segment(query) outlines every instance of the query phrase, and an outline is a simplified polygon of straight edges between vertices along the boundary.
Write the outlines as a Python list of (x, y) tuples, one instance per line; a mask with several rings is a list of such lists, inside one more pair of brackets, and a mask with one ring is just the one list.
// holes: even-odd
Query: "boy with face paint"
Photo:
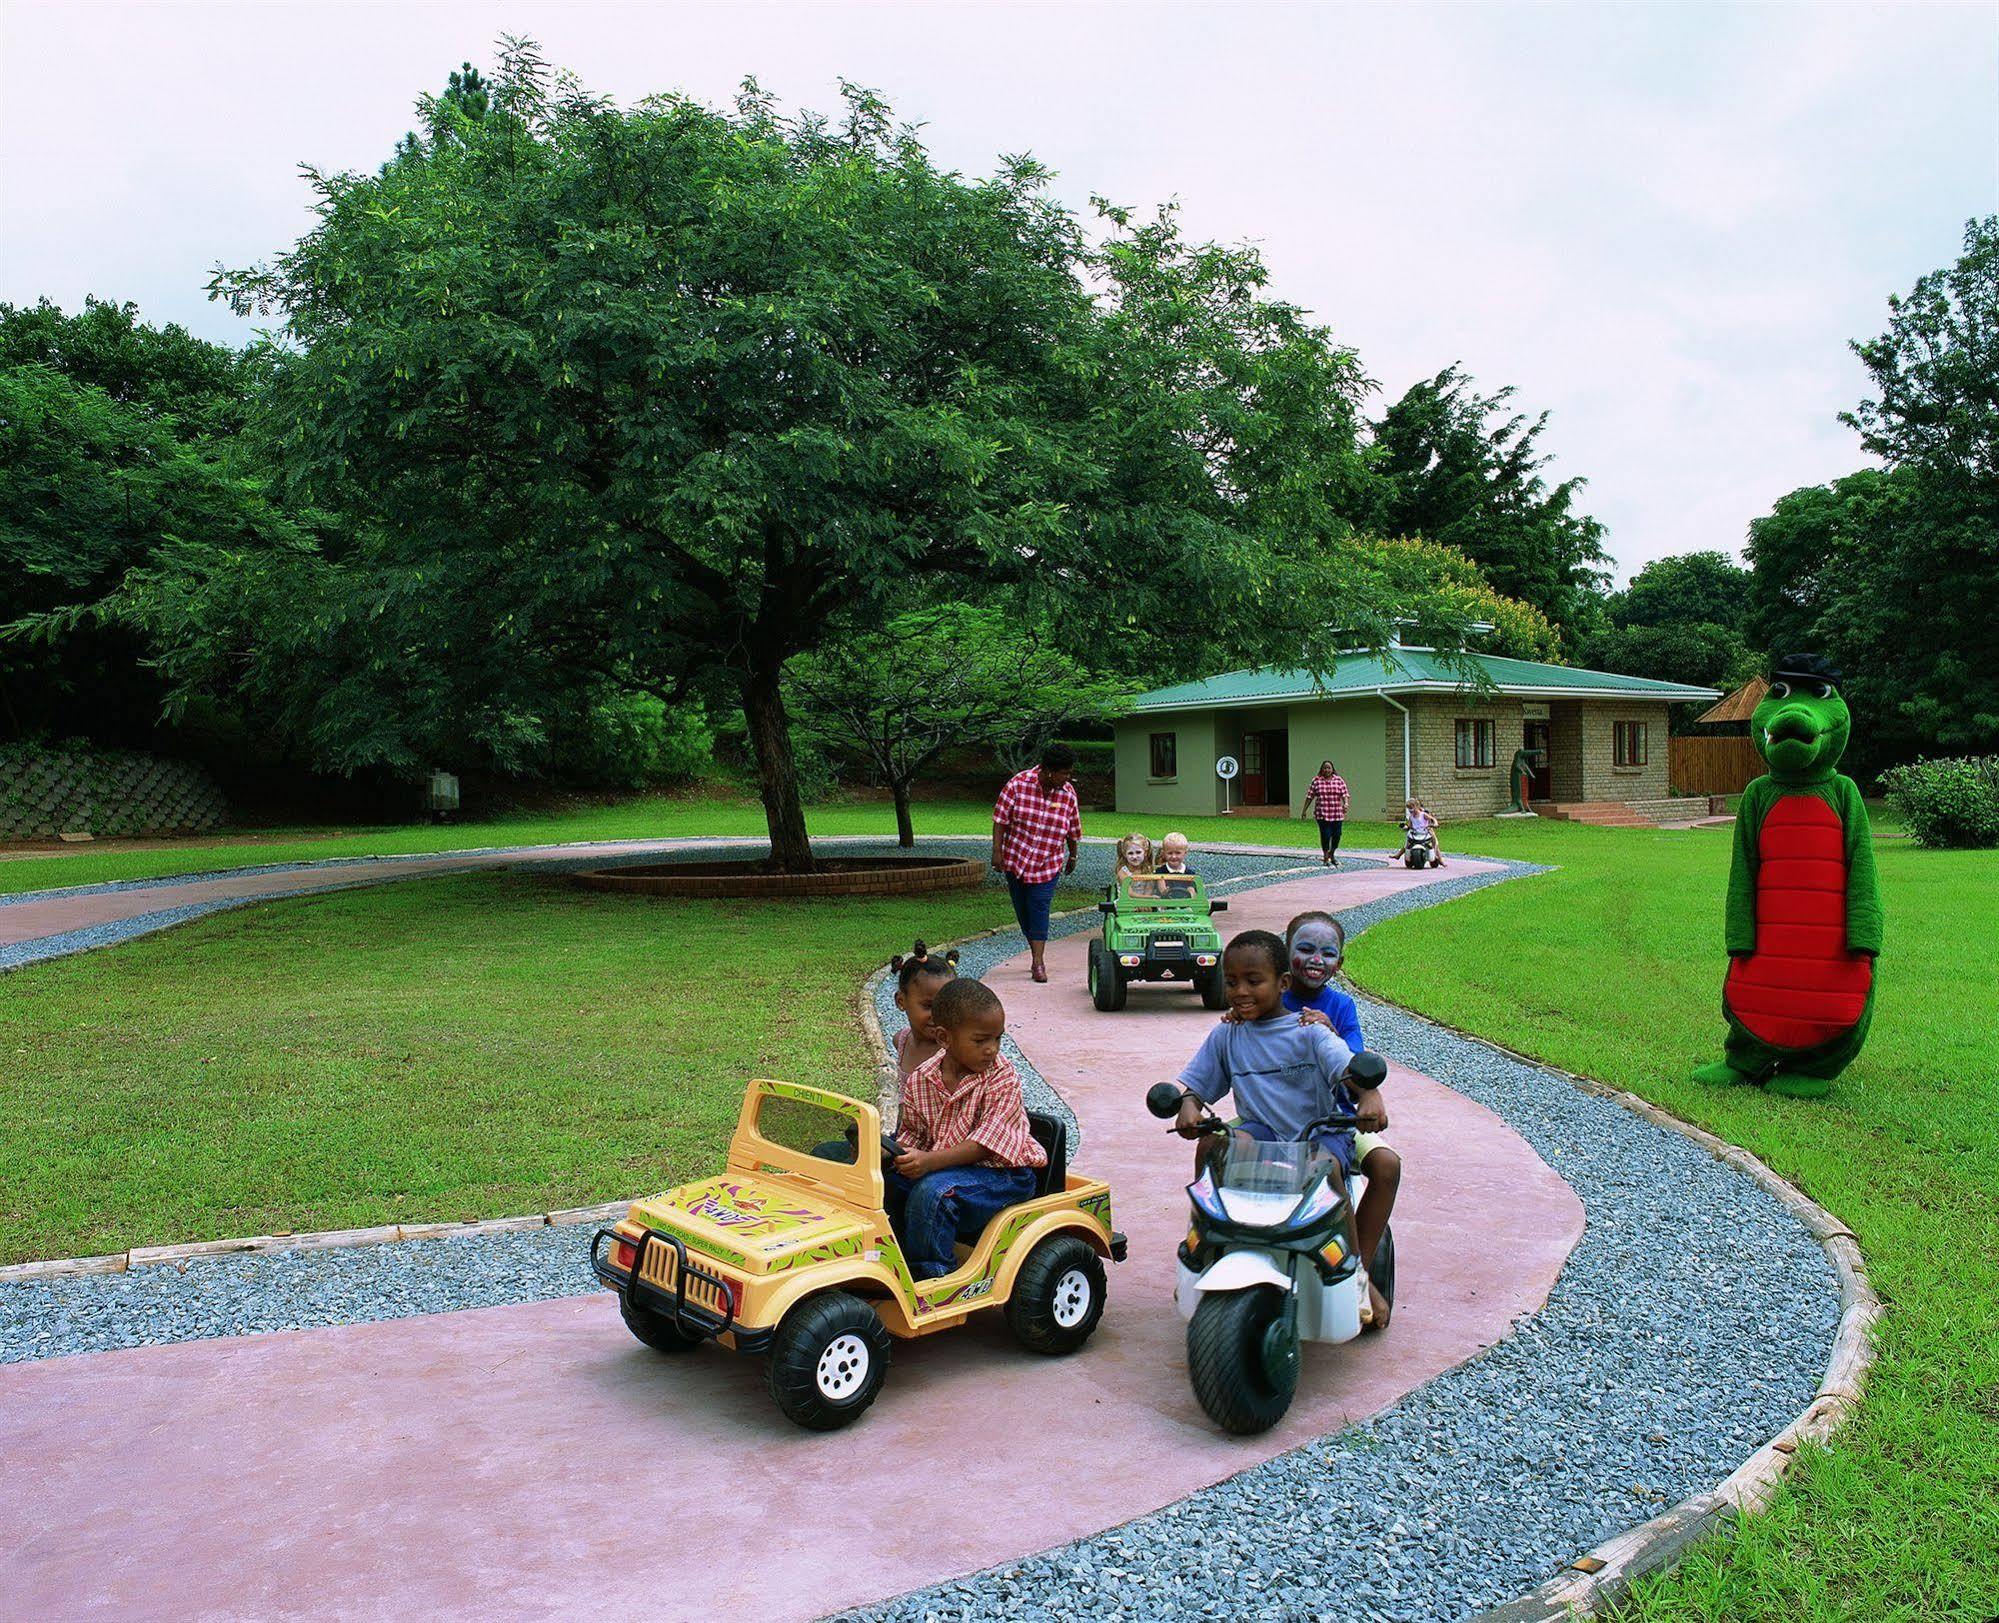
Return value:
[[(1344, 928), (1328, 913), (1310, 910), (1293, 918), (1285, 929), (1290, 971), (1281, 999), (1283, 1007), (1298, 1013), (1301, 1024), (1325, 1023), (1356, 1054), (1365, 1047), (1355, 1000), (1332, 981), (1344, 962)], [(1356, 1240), (1363, 1258), (1372, 1259), (1390, 1217), (1399, 1187), (1401, 1159), (1383, 1135), (1388, 1119), (1378, 1093), (1358, 1101), (1363, 1119), (1355, 1140), (1356, 1164), (1368, 1182), (1355, 1212)], [(1385, 1328), (1390, 1312), (1389, 1303), (1380, 1299), (1372, 1328)]]

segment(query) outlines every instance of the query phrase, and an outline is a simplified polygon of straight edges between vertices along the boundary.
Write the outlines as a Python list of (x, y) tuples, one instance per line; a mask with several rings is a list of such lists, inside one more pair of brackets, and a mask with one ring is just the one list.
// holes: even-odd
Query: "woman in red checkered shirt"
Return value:
[(995, 805), (991, 866), (1006, 877), (1017, 920), (1030, 949), (1032, 981), (1044, 984), (1048, 978), (1044, 960), (1052, 896), (1061, 875), (1074, 872), (1081, 831), (1078, 799), (1072, 780), (1076, 763), (1075, 752), (1067, 746), (1056, 742), (1045, 750), (1038, 765), (1015, 775), (1004, 787)]
[(1018, 1073), (1000, 1049), (1006, 1019), (1000, 999), (980, 981), (967, 978), (944, 981), (932, 1006), (932, 1027), (941, 1040), (941, 1051), (916, 1069), (903, 1084), (895, 1136), (903, 1152), (884, 1173), (891, 1213), (902, 1207), (896, 1225), (912, 1274), (919, 1279), (940, 1278), (957, 1268), (955, 1241), (975, 1242), (994, 1215), (1033, 1196), (1047, 1154), (1031, 1133)]
[(1317, 820), (1322, 844), (1322, 864), (1338, 867), (1337, 853), (1350, 800), (1348, 785), (1337, 773), (1331, 760), (1321, 761), (1318, 771), (1308, 789), (1303, 811)]

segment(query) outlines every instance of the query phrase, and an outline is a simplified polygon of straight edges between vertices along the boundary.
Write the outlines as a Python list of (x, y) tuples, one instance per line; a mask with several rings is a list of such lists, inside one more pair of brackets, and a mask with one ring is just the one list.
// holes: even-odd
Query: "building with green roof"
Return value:
[[(1714, 689), (1484, 654), (1448, 654), (1399, 644), (1385, 649), (1342, 656), (1328, 675), (1275, 667), (1237, 671), (1153, 691), (1140, 696), (1116, 727), (1116, 796), (1120, 813), (1166, 817), (1238, 812), (1297, 815), (1320, 761), (1330, 759), (1350, 787), (1352, 818), (1396, 818), (1412, 796), (1447, 820), (1495, 815), (1511, 804), (1510, 768), (1523, 748), (1535, 762), (1531, 798), (1552, 810), (1580, 804), (1645, 806), (1667, 800), (1668, 705), (1718, 699)], [(1227, 756), (1240, 768), (1232, 781), (1220, 778), (1216, 765)]]

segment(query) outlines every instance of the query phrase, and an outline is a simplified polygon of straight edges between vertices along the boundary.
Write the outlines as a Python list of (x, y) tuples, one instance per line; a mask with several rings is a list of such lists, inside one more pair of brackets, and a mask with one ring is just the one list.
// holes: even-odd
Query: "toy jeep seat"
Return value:
[(1027, 1115), (1032, 1136), (1043, 1149), (1047, 1158), (1045, 1167), (1037, 1169), (1036, 1197), (1063, 1192), (1066, 1187), (1067, 1163), (1067, 1125), (1058, 1117), (1030, 1110)]

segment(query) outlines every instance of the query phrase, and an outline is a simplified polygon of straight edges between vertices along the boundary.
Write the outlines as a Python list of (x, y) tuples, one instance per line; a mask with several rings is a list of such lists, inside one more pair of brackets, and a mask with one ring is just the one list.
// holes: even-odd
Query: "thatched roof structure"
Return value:
[(1769, 682), (1759, 675), (1729, 694), (1695, 719), (1695, 725), (1729, 723), (1748, 723), (1755, 709), (1768, 692)]

